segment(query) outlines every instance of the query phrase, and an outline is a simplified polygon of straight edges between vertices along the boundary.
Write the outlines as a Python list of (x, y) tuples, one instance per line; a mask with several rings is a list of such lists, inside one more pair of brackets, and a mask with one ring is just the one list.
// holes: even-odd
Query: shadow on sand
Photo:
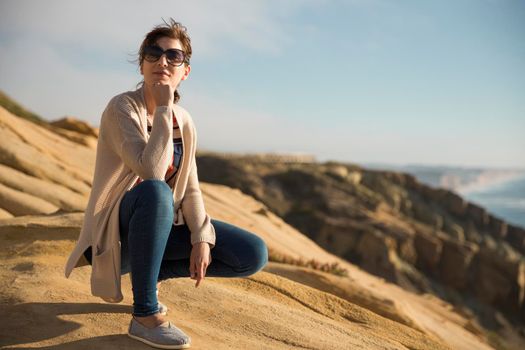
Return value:
[(127, 322), (133, 308), (129, 305), (86, 303), (22, 303), (13, 305), (0, 304), (1, 311), (0, 324), (0, 348), (4, 349), (10, 346), (14, 346), (18, 349), (23, 349), (22, 345), (27, 345), (26, 349), (32, 348), (45, 349), (94, 349), (98, 348), (127, 349), (134, 348), (135, 346), (144, 347), (124, 334), (126, 333), (100, 336), (78, 340), (56, 345), (40, 347), (33, 343), (43, 341), (68, 334), (81, 328), (83, 326), (76, 322), (64, 320), (58, 316), (67, 315), (112, 313), (125, 315)]

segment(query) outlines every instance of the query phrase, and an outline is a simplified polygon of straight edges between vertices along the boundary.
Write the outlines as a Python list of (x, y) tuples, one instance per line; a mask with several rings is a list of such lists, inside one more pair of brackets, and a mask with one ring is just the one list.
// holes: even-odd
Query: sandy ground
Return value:
[[(228, 279), (208, 277), (198, 289), (189, 278), (172, 280), (162, 283), (161, 298), (170, 308), (169, 318), (191, 336), (193, 349), (346, 349), (350, 348), (391, 349), (443, 349), (443, 345), (418, 331), (381, 317), (345, 300), (267, 272), (263, 271), (250, 277)], [(17, 257), (2, 259), (2, 285), (0, 292), (2, 297), (1, 344), (7, 348), (53, 348), (90, 349), (95, 348), (138, 349), (146, 346), (125, 336), (131, 309), (131, 288), (128, 276), (123, 279), (124, 301), (120, 304), (107, 304), (90, 295), (88, 282), (90, 270), (88, 266), (77, 269), (71, 279), (66, 280), (62, 275), (65, 248), (72, 248), (72, 242), (65, 240), (34, 241), (32, 245), (23, 249)]]
[[(366, 273), (328, 253), (270, 212), (265, 211), (263, 205), (235, 190), (222, 186), (203, 184), (206, 206), (212, 217), (246, 228), (260, 235), (272, 250), (287, 252), (308, 259), (313, 257), (326, 262), (339, 261), (350, 273), (347, 278), (307, 268), (270, 262), (263, 271), (247, 278), (206, 278), (198, 289), (190, 278), (175, 279), (163, 282), (159, 298), (170, 307), (169, 318), (192, 337), (192, 349), (421, 349), (489, 349), (483, 340), (466, 330), (467, 321), (452, 311), (450, 305), (434, 298), (415, 295)], [(67, 280), (63, 274), (65, 262), (77, 238), (83, 217), (82, 213), (44, 216), (24, 216), (0, 221), (0, 243), (4, 248), (0, 255), (0, 299), (3, 316), (0, 321), (0, 345), (6, 348), (69, 348), (76, 349), (111, 348), (142, 349), (148, 347), (125, 336), (130, 317), (132, 298), (129, 276), (123, 278), (124, 301), (119, 304), (108, 304), (90, 294), (90, 266), (78, 267)]]

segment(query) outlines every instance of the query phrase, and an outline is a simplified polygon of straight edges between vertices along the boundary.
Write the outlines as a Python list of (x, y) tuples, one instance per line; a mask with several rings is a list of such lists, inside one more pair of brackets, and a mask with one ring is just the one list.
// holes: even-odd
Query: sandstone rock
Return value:
[(332, 253), (342, 257), (351, 257), (359, 242), (362, 234), (366, 234), (366, 228), (361, 224), (357, 223), (352, 220), (340, 220), (328, 219), (326, 223), (320, 231), (319, 233), (321, 237), (325, 237), (324, 240), (328, 243), (325, 248), (329, 248)]
[(417, 255), (417, 266), (424, 271), (429, 271), (435, 274), (437, 271), (438, 264), (440, 260), (443, 247), (442, 241), (438, 238), (434, 236), (418, 232), (415, 236), (414, 240), (414, 244)]
[(366, 270), (389, 280), (395, 280), (395, 276), (398, 263), (398, 258), (396, 252), (396, 243), (393, 238), (385, 236), (380, 232), (375, 230), (373, 231), (362, 235), (357, 247), (356, 252), (359, 256), (360, 260), (360, 266)]
[(346, 179), (348, 182), (354, 185), (358, 185), (361, 181), (362, 177), (362, 173), (358, 171), (352, 171), (347, 174)]
[(381, 196), (368, 188), (368, 187), (361, 184), (356, 186), (354, 190), (355, 190), (355, 196), (357, 200), (359, 200), (360, 204), (370, 211), (376, 211), (383, 202), (383, 200)]
[(415, 176), (409, 174), (405, 174), (404, 180), (407, 187), (413, 190), (417, 190), (419, 189), (421, 185)]
[(460, 196), (453, 192), (449, 191), (445, 191), (445, 195), (442, 197), (441, 202), (452, 214), (462, 217), (466, 212), (467, 206), (467, 202)]
[(11, 218), (15, 216), (14, 215), (4, 209), (0, 207), (0, 220), (5, 219)]
[(337, 164), (328, 164), (330, 165), (326, 165), (324, 171), (328, 174), (340, 179), (345, 179), (348, 175), (349, 171), (347, 167), (343, 165)]
[(486, 226), (488, 224), (489, 220), (489, 216), (485, 209), (479, 206), (469, 202), (467, 206), (467, 215), (469, 215), (477, 226), (482, 227)]
[(489, 221), (490, 233), (494, 236), (498, 238), (503, 238), (506, 236), (507, 232), (507, 223), (502, 220), (498, 218), (493, 216), (489, 216)]
[(464, 229), (465, 237), (467, 241), (477, 244), (479, 244), (482, 242), (482, 238), (480, 233), (476, 227), (476, 224), (471, 219), (467, 219), (465, 224), (461, 225)]
[(73, 131), (82, 134), (94, 137), (94, 138), (98, 138), (99, 133), (97, 128), (91, 126), (84, 121), (75, 118), (73, 117), (67, 116), (63, 118), (55, 121), (50, 122), (50, 125), (60, 128)]
[(97, 145), (98, 139), (92, 136), (85, 135), (77, 132), (60, 128), (54, 127), (50, 127), (50, 130), (69, 140), (79, 144), (84, 145), (92, 149), (96, 149)]
[(402, 240), (398, 240), (397, 242), (398, 250), (397, 252), (400, 258), (404, 261), (408, 263), (413, 266), (416, 265), (417, 259), (418, 257), (416, 249), (414, 245), (414, 241), (413, 237)]
[[(397, 248), (396, 252), (401, 259), (407, 263), (413, 265), (416, 263), (417, 255), (414, 245), (413, 239), (416, 231), (411, 227), (407, 225), (402, 225), (402, 222), (390, 221), (384, 222), (378, 221), (372, 223), (372, 226), (384, 235), (395, 240), (395, 245)], [(366, 231), (366, 225), (363, 229)]]
[(400, 209), (401, 204), (400, 204), (404, 197), (406, 197), (398, 186), (390, 182), (384, 177), (382, 173), (378, 172), (372, 172), (368, 171), (370, 172), (366, 172), (361, 182), (370, 189), (372, 189), (376, 194), (380, 194), (385, 202), (386, 201), (396, 212)]
[(506, 238), (510, 245), (523, 254), (525, 254), (525, 229), (522, 228), (517, 226), (512, 225), (508, 225), (508, 228)]
[(440, 190), (436, 189), (425, 184), (420, 184), (418, 191), (424, 198), (430, 201), (439, 201), (441, 197)]
[(65, 187), (27, 175), (21, 172), (6, 166), (0, 164), (0, 183), (12, 189), (26, 194), (30, 194), (33, 197), (37, 197), (57, 207), (69, 212), (76, 211), (84, 211), (87, 205), (88, 196), (79, 194), (70, 190)]
[(48, 214), (57, 211), (59, 208), (44, 200), (34, 196), (21, 192), (0, 184), (0, 208), (2, 208), (15, 216), (41, 214)]
[(443, 218), (441, 215), (437, 214), (435, 210), (428, 206), (425, 202), (421, 201), (413, 201), (412, 210), (414, 214), (414, 218), (425, 223), (429, 225), (436, 230), (441, 230), (443, 226)]
[(479, 263), (476, 269), (476, 273), (474, 274), (476, 281), (472, 289), (473, 293), (481, 300), (489, 304), (493, 304), (503, 299), (509, 295), (512, 287), (510, 281), (493, 266), (489, 264)]
[(522, 308), (525, 296), (525, 262), (519, 257), (514, 257), (506, 255), (504, 251), (500, 251), (486, 247), (482, 247), (472, 263), (473, 267), (472, 290), (479, 299), (490, 304), (499, 306), (507, 311), (514, 312)]
[(6, 166), (32, 176), (58, 184), (78, 193), (89, 195), (94, 168), (95, 154), (92, 149), (69, 141), (42, 127), (23, 119), (15, 117), (0, 106), (0, 163)]
[(444, 219), (443, 231), (450, 235), (452, 238), (456, 240), (461, 242), (465, 240), (465, 233), (463, 228), (459, 225), (447, 218)]
[(404, 186), (406, 184), (407, 180), (407, 175), (399, 172), (392, 172), (388, 171), (390, 172), (385, 172), (383, 173), (385, 177), (395, 184), (398, 185)]
[(407, 216), (408, 217), (412, 217), (414, 216), (413, 205), (412, 201), (408, 198), (405, 198), (402, 202), (401, 200), (399, 211), (400, 213)]
[(458, 242), (451, 239), (444, 239), (441, 257), (439, 266), (441, 281), (445, 284), (460, 291), (465, 290), (468, 285), (468, 273), (472, 259), (479, 248), (474, 244), (467, 242)]

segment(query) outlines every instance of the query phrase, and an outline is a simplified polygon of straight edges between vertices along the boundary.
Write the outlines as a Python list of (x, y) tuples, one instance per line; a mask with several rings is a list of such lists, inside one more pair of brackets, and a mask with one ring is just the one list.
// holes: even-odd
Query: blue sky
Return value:
[(198, 129), (198, 148), (218, 151), (308, 153), (320, 160), (331, 159), (359, 163), (376, 163), (508, 167), (525, 167), (525, 2), (516, 0), (467, 0), (443, 1), (361, 0), (185, 1), (52, 1), (2, 0), (0, 6), (0, 89), (50, 121), (70, 114), (97, 126), (102, 111), (112, 96), (134, 88), (141, 78), (136, 66), (130, 63), (147, 31), (170, 16), (187, 26), (193, 42), (192, 72), (181, 88), (181, 104), (190, 111)]

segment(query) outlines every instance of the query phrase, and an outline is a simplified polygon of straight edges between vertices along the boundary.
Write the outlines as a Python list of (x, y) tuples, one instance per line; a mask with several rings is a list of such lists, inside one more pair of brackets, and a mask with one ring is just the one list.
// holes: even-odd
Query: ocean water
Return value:
[(512, 224), (520, 226), (525, 228), (525, 176), (519, 178), (471, 192), (461, 193), (461, 195), (469, 201), (473, 202), (487, 209), (492, 214)]

